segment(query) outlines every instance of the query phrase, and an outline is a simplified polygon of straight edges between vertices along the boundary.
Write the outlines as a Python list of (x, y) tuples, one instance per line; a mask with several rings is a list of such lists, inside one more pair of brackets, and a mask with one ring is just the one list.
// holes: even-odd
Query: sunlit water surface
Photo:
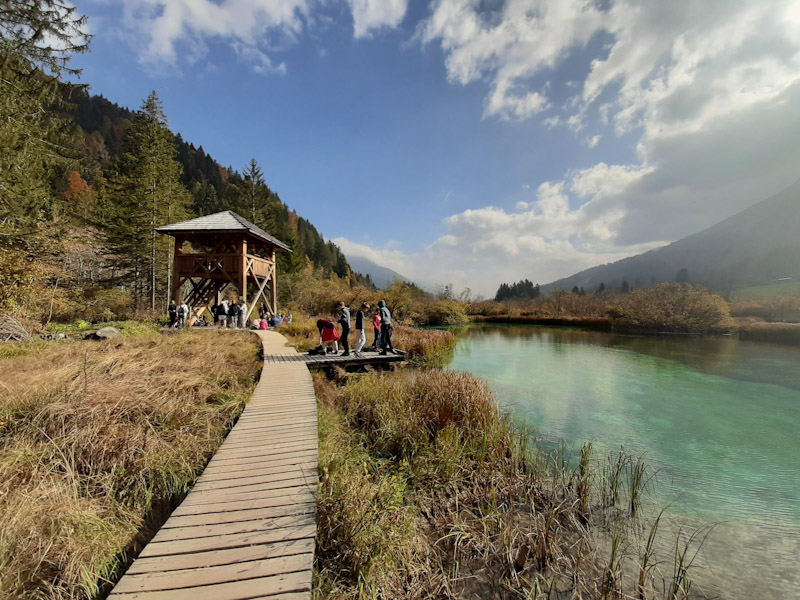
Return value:
[[(671, 504), (669, 512), (679, 521), (696, 527), (718, 522), (704, 545), (693, 577), (705, 594), (725, 598), (800, 598), (800, 349), (728, 338), (658, 337), (622, 336), (606, 333), (528, 326), (480, 325), (453, 331), (460, 338), (450, 368), (472, 372), (488, 382), (501, 405), (536, 427), (543, 435), (577, 450), (584, 441), (593, 441), (600, 452), (616, 451), (622, 445), (628, 453), (645, 454), (648, 464), (658, 470), (654, 499), (661, 505)], [(664, 548), (674, 543), (674, 538), (661, 541)], [(665, 527), (664, 538), (672, 535)]]

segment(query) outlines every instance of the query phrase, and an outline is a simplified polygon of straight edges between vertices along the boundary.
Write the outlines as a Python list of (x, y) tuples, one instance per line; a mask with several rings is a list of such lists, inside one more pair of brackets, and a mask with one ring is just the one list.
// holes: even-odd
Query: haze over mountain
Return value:
[(684, 280), (724, 292), (740, 287), (770, 283), (780, 278), (800, 278), (800, 180), (781, 192), (709, 228), (660, 248), (612, 263), (592, 268), (542, 286), (543, 294), (558, 289), (570, 290), (575, 286), (590, 291), (596, 290), (602, 282), (609, 289), (617, 288), (626, 280), (631, 287), (646, 287), (656, 282)]
[(396, 279), (409, 283), (411, 281), (399, 273), (389, 268), (384, 267), (365, 257), (351, 254), (347, 256), (347, 260), (351, 268), (362, 275), (369, 276), (374, 284), (379, 288), (384, 289), (390, 285)]

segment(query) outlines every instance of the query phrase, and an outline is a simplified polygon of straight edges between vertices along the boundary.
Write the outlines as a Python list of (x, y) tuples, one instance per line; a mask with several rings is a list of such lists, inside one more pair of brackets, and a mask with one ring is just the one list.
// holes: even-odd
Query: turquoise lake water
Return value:
[(608, 333), (529, 326), (480, 325), (454, 330), (459, 340), (450, 368), (472, 372), (487, 381), (501, 405), (536, 427), (544, 437), (577, 450), (585, 441), (593, 441), (599, 453), (618, 450), (621, 445), (632, 454), (644, 453), (648, 464), (658, 470), (654, 495), (658, 505), (671, 504), (669, 511), (676, 521), (693, 527), (717, 523), (702, 551), (695, 574), (696, 583), (708, 594), (726, 598), (800, 598), (800, 352), (798, 348), (720, 338), (622, 336)]

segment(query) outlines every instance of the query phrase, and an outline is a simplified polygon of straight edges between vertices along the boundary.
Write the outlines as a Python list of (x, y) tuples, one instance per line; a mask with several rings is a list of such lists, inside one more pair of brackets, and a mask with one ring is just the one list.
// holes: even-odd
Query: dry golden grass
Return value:
[[(607, 523), (630, 519), (638, 507), (632, 498), (642, 492), (642, 481), (633, 476), (631, 466), (642, 465), (621, 454), (608, 464), (618, 465), (617, 470), (592, 470), (591, 444), (585, 447), (576, 468), (569, 467), (563, 450), (538, 451), (526, 431), (517, 429), (499, 410), (486, 384), (466, 373), (407, 369), (392, 373), (353, 376), (341, 387), (315, 374), (320, 418), (320, 464), (322, 479), (318, 495), (318, 526), (314, 597), (327, 600), (401, 598), (413, 599), (554, 598), (639, 598), (633, 577), (640, 573), (639, 557), (616, 547), (609, 561), (604, 546), (595, 544)], [(642, 592), (648, 598), (663, 598), (652, 571), (645, 561)]]
[(91, 598), (100, 594), (131, 554), (137, 552), (146, 535), (154, 531), (199, 474), (242, 409), (251, 392), (259, 372), (259, 346), (255, 337), (244, 333), (201, 331), (118, 338), (104, 342), (82, 341), (19, 346), (0, 360), (0, 522), (0, 598)]

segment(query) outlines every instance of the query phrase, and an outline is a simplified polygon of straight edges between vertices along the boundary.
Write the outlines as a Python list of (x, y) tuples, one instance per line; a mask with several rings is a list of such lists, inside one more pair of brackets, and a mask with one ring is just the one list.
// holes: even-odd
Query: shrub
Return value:
[(455, 338), (451, 332), (443, 330), (420, 329), (399, 325), (394, 328), (393, 339), (393, 347), (407, 352), (407, 358), (423, 366), (443, 366), (448, 360), (452, 358), (456, 343)]
[(464, 304), (453, 300), (440, 300), (433, 303), (427, 311), (426, 324), (434, 326), (445, 326), (461, 324), (468, 322), (468, 318), (466, 314)]
[(687, 284), (671, 283), (661, 283), (651, 288), (635, 290), (628, 294), (616, 296), (614, 304), (608, 309), (608, 313), (617, 329), (658, 332), (691, 333), (708, 333), (729, 330), (734, 327), (727, 303), (720, 296)]

